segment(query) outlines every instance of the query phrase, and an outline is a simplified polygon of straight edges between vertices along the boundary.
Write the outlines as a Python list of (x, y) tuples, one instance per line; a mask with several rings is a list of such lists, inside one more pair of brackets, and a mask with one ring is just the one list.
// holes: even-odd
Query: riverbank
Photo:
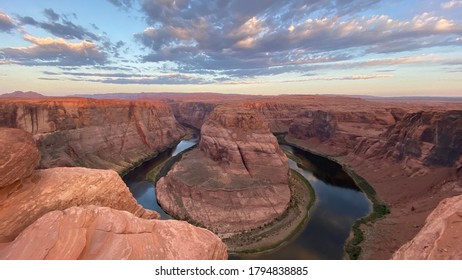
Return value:
[[(390, 259), (393, 253), (417, 234), (424, 224), (427, 216), (438, 204), (444, 198), (456, 195), (462, 192), (453, 186), (457, 176), (454, 170), (447, 168), (435, 168), (429, 169), (427, 174), (416, 176), (410, 176), (401, 164), (386, 160), (377, 160), (365, 159), (352, 154), (347, 154), (337, 151), (334, 146), (324, 145), (318, 142), (302, 140), (287, 136), (283, 139), (290, 145), (296, 146), (311, 153), (322, 156), (341, 164), (363, 190), (367, 193), (370, 185), (373, 191), (373, 195), (379, 204), (387, 205), (387, 208), (375, 207), (370, 220), (366, 216), (365, 220), (360, 220), (353, 226), (349, 241), (348, 249), (351, 258), (368, 259)], [(388, 209), (391, 213), (384, 216), (379, 213)]]
[(237, 255), (242, 258), (250, 257), (267, 252), (274, 249), (295, 238), (301, 231), (304, 227), (309, 219), (309, 212), (315, 202), (315, 193), (312, 187), (306, 179), (299, 173), (291, 169), (289, 176), (289, 185), (291, 192), (291, 200), (290, 205), (286, 211), (276, 220), (262, 227), (230, 237), (222, 238), (223, 242), (228, 245), (228, 252), (233, 255)]
[(305, 145), (302, 140), (291, 138), (287, 139), (287, 136), (281, 135), (277, 137), (280, 143), (288, 144), (310, 153), (327, 158), (341, 165), (343, 169), (353, 180), (356, 184), (366, 195), (372, 203), (372, 211), (367, 216), (356, 221), (353, 225), (350, 234), (350, 236), (345, 244), (345, 257), (349, 259), (358, 259), (361, 254), (362, 249), (361, 244), (364, 239), (364, 233), (362, 229), (363, 224), (369, 226), (379, 219), (390, 213), (389, 207), (378, 198), (375, 190), (364, 178), (359, 175), (349, 166), (340, 162), (334, 157), (320, 153), (314, 152)]

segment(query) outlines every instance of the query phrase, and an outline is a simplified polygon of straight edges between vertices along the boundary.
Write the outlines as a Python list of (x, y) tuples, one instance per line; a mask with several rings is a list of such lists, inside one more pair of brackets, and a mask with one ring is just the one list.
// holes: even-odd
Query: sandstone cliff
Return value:
[(394, 108), (383, 108), (358, 111), (353, 108), (349, 113), (339, 109), (326, 111), (304, 112), (300, 118), (292, 123), (286, 140), (291, 143), (321, 154), (327, 155), (348, 166), (364, 178), (374, 187), (380, 199), (390, 206), (392, 212), (386, 218), (375, 223), (373, 232), (371, 227), (364, 227), (368, 231), (363, 245), (367, 248), (362, 257), (368, 259), (390, 258), (392, 253), (415, 236), (424, 223), (426, 217), (437, 205), (444, 198), (460, 194), (462, 189), (462, 182), (458, 178), (457, 173), (462, 167), (461, 145), (462, 141), (462, 110), (449, 110), (439, 107), (423, 110), (412, 109)]
[(185, 102), (177, 101), (175, 102), (171, 101), (170, 104), (172, 108), (173, 113), (175, 117), (181, 124), (185, 124), (193, 127), (197, 129), (200, 129), (207, 117), (213, 110), (217, 104), (212, 103), (202, 102)]
[(184, 132), (183, 128), (177, 123), (169, 106), (161, 103), (85, 99), (81, 98), (57, 98), (41, 100), (12, 100), (0, 101), (0, 126), (16, 128), (20, 128), (33, 134), (41, 154), (40, 168), (45, 168), (67, 166), (78, 166), (105, 169), (112, 169), (118, 172), (122, 172), (133, 165), (165, 148), (180, 139)]
[(105, 207), (87, 206), (69, 208), (63, 211), (53, 211), (44, 215), (23, 231), (14, 241), (3, 245), (0, 249), (0, 259), (31, 259), (35, 260), (50, 259), (54, 260), (97, 259), (133, 259), (154, 260), (177, 259), (184, 260), (227, 259), (227, 248), (216, 235), (205, 229), (195, 227), (185, 222), (169, 220), (149, 220), (138, 218), (130, 213)]
[(462, 196), (458, 196), (446, 199), (439, 203), (436, 209), (427, 217), (425, 226), (420, 231), (413, 239), (404, 245), (393, 255), (393, 259), (398, 260), (404, 259), (425, 260), (447, 259), (458, 260), (462, 260), (462, 242), (459, 240), (462, 233)]
[(30, 133), (21, 130), (0, 128), (0, 189), (15, 183), (20, 183), (23, 178), (29, 176), (35, 168), (39, 161), (40, 155), (37, 149)]
[(226, 247), (217, 236), (206, 230), (197, 228), (184, 222), (152, 220), (159, 217), (158, 213), (142, 208), (133, 197), (117, 173), (112, 170), (97, 170), (77, 167), (69, 168), (54, 168), (43, 170), (31, 170), (39, 159), (39, 153), (33, 142), (32, 135), (22, 130), (0, 128), (1, 153), (0, 160), (0, 233), (0, 259), (227, 259)]
[[(131, 212), (138, 216), (148, 218), (158, 218), (159, 214), (141, 207), (133, 197), (117, 173), (111, 170), (95, 170), (83, 168), (57, 168), (32, 171), (39, 158), (38, 150), (33, 144), (32, 136), (27, 132), (17, 129), (10, 129), (0, 128), (0, 140), (2, 144), (2, 156), (0, 160), (0, 181), (5, 182), (14, 182), (0, 187), (0, 242), (9, 241), (15, 237), (24, 229), (45, 213), (55, 210), (63, 210), (71, 206), (86, 205), (91, 204), (111, 207)], [(19, 173), (17, 167), (21, 168)]]
[(210, 115), (202, 127), (201, 134), (200, 148), (185, 154), (180, 162), (176, 164), (166, 177), (162, 178), (157, 184), (157, 198), (163, 209), (172, 215), (198, 223), (218, 233), (237, 233), (267, 224), (282, 214), (288, 206), (290, 199), (290, 191), (288, 185), (288, 161), (263, 119), (255, 112), (246, 108), (229, 106), (218, 106)]

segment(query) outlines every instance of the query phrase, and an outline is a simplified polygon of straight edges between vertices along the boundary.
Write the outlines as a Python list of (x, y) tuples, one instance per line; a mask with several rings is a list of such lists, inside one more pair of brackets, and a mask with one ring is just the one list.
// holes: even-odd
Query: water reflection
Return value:
[(314, 188), (316, 195), (316, 202), (310, 212), (310, 218), (306, 226), (297, 237), (280, 248), (271, 252), (254, 256), (242, 256), (245, 258), (272, 259), (342, 259), (344, 255), (343, 247), (349, 235), (352, 224), (358, 219), (368, 214), (372, 205), (365, 195), (357, 187), (349, 176), (342, 170), (341, 166), (336, 163), (293, 147), (282, 145), (283, 149), (288, 150), (302, 160), (303, 164), (298, 164), (289, 158), (289, 166), (304, 176)]
[[(301, 165), (290, 159), (289, 166), (304, 176), (314, 188), (316, 195), (316, 201), (310, 212), (310, 218), (306, 226), (297, 237), (280, 248), (269, 253), (251, 256), (239, 256), (243, 258), (272, 259), (342, 259), (344, 255), (343, 248), (345, 242), (349, 235), (351, 227), (354, 221), (368, 214), (371, 208), (371, 203), (364, 194), (357, 187), (351, 178), (343, 171), (341, 166), (334, 162), (290, 146), (282, 145), (283, 149), (288, 150), (301, 160)], [(154, 159), (145, 163), (125, 176), (124, 180), (129, 187), (134, 196), (142, 206), (159, 212), (164, 220), (170, 218), (157, 204), (154, 185), (146, 180), (147, 173), (163, 161), (198, 143), (198, 138), (181, 141), (175, 148), (164, 152)]]
[(171, 217), (163, 211), (163, 210), (158, 204), (156, 199), (155, 186), (151, 181), (147, 181), (147, 176), (150, 171), (157, 166), (166, 160), (191, 147), (198, 143), (198, 138), (193, 138), (195, 139), (183, 140), (174, 148), (169, 149), (161, 153), (155, 158), (145, 162), (127, 174), (123, 179), (135, 198), (144, 208), (156, 211), (160, 213), (162, 219), (170, 219)]

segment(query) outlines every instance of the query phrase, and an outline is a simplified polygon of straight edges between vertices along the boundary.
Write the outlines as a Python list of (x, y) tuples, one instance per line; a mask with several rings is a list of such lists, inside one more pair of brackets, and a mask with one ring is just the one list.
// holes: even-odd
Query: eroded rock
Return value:
[(457, 197), (448, 198), (439, 203), (436, 209), (427, 217), (425, 225), (415, 237), (404, 245), (393, 255), (393, 259), (397, 260), (402, 259), (427, 260), (447, 259), (458, 260), (462, 259), (462, 242), (459, 240), (462, 235), (462, 196), (455, 196)]
[(159, 218), (159, 213), (142, 208), (136, 201), (118, 174), (111, 170), (99, 170), (75, 167), (71, 168), (62, 167), (35, 171), (30, 176), (22, 180), (22, 184), (14, 185), (0, 189), (0, 242), (10, 241), (14, 238), (23, 230), (44, 214), (56, 210), (63, 210), (72, 206), (91, 205), (105, 206), (130, 212), (139, 217), (148, 218)]
[(147, 260), (154, 259), (158, 260), (191, 259), (195, 260), (212, 259), (227, 259), (227, 248), (216, 235), (205, 229), (195, 227), (185, 222), (170, 220), (148, 220), (139, 218), (128, 212), (116, 210), (106, 207), (87, 206), (83, 207), (73, 207), (62, 211), (58, 210), (47, 213), (27, 228), (13, 241), (3, 246), (0, 250), (0, 259), (32, 259), (37, 260), (50, 259), (54, 260), (97, 259), (140, 259)]
[(240, 107), (223, 107), (219, 106), (211, 113), (201, 129), (201, 137), (200, 148), (185, 154), (180, 162), (176, 164), (166, 177), (162, 178), (156, 185), (157, 198), (164, 210), (173, 215), (205, 226), (215, 232), (225, 234), (232, 234), (259, 227), (272, 221), (278, 217), (287, 209), (290, 199), (290, 190), (288, 186), (288, 163), (287, 158), (280, 148), (276, 139), (270, 132), (268, 126), (260, 116), (253, 110)]
[(30, 133), (19, 129), (0, 128), (0, 188), (16, 183), (20, 183), (23, 178), (30, 175), (39, 161), (40, 155), (37, 149)]

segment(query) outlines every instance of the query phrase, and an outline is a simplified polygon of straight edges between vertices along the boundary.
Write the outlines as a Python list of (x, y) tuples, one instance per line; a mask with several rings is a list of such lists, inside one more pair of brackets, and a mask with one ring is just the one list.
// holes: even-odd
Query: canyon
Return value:
[[(462, 135), (462, 103), (441, 100), (429, 101), (389, 99), (377, 101), (343, 97), (309, 96), (276, 96), (266, 98), (256, 97), (238, 102), (233, 99), (226, 102), (258, 111), (266, 120), (272, 132), (286, 135), (283, 140), (294, 146), (322, 155), (342, 164), (347, 170), (352, 170), (367, 181), (373, 187), (379, 203), (386, 205), (392, 213), (380, 219), (360, 226), (363, 233), (360, 258), (367, 259), (388, 259), (405, 243), (411, 240), (425, 225), (425, 219), (438, 204), (442, 200), (462, 193), (462, 155), (461, 151)], [(194, 111), (174, 110), (178, 119), (187, 119), (189, 124), (200, 127), (206, 117), (195, 118)], [(185, 98), (179, 102), (184, 109), (189, 102), (194, 103), (194, 108), (210, 107), (225, 103), (225, 97), (219, 102), (204, 101), (201, 106), (197, 101)]]
[[(451, 251), (459, 248), (453, 239), (459, 228), (450, 229), (457, 224), (460, 205), (449, 198), (462, 194), (462, 102), (435, 100), (364, 99), (355, 97), (305, 96), (249, 96), (210, 94), (144, 94), (137, 100), (121, 100), (76, 98), (4, 99), (0, 101), (0, 126), (25, 130), (33, 135), (34, 140), (26, 140), (18, 134), (17, 153), (4, 161), (16, 161), (0, 179), (1, 185), (2, 209), (9, 199), (27, 199), (27, 195), (16, 191), (26, 186), (36, 186), (45, 176), (58, 177), (69, 169), (75, 176), (88, 173), (80, 167), (110, 169), (114, 171), (97, 171), (114, 177), (178, 141), (187, 132), (183, 125), (201, 129), (202, 138), (198, 149), (188, 152), (158, 184), (158, 199), (164, 208), (176, 215), (197, 224), (216, 224), (211, 230), (221, 234), (237, 232), (260, 226), (280, 215), (286, 207), (291, 192), (286, 187), (287, 161), (276, 147), (277, 141), (270, 133), (278, 134), (288, 144), (326, 157), (337, 162), (364, 179), (372, 186), (378, 201), (389, 208), (391, 213), (377, 220), (359, 225), (363, 234), (360, 259), (417, 258), (460, 258)], [(17, 217), (19, 228), (12, 228), (5, 218), (4, 244), (0, 248), (12, 248), (14, 239), (42, 215), (57, 210), (53, 217), (61, 216), (69, 207), (92, 203), (113, 208), (114, 204), (91, 201), (86, 201), (38, 210), (30, 220)], [(132, 206), (125, 210), (143, 218), (137, 207)], [(99, 209), (77, 209), (79, 213), (99, 213)], [(239, 187), (234, 197), (227, 188), (235, 189), (240, 184), (259, 188)], [(427, 237), (436, 231), (445, 238), (436, 240)], [(241, 182), (240, 177), (253, 180), (250, 184)], [(32, 151), (35, 142), (40, 153)], [(72, 177), (63, 177), (63, 181), (75, 180)], [(41, 170), (32, 170), (37, 162)], [(228, 204), (218, 204), (225, 197)], [(0, 139), (7, 138), (10, 133), (4, 133)], [(26, 154), (29, 160), (18, 160)], [(440, 207), (454, 204), (445, 210)], [(97, 187), (105, 192), (103, 184)], [(252, 216), (246, 215), (249, 211), (255, 212)], [(205, 177), (212, 178), (207, 181), (200, 179)], [(14, 211), (1, 218), (13, 215)], [(53, 171), (56, 167), (65, 169)], [(237, 209), (248, 210), (240, 213)], [(266, 181), (257, 179), (267, 177)]]
[(0, 128), (0, 174), (2, 174), (0, 189), (0, 259), (223, 259), (227, 258), (226, 246), (219, 238), (209, 231), (178, 221), (158, 221), (159, 213), (145, 209), (138, 204), (116, 171), (78, 167), (58, 167), (34, 170), (40, 159), (40, 154), (30, 133), (17, 128)]

